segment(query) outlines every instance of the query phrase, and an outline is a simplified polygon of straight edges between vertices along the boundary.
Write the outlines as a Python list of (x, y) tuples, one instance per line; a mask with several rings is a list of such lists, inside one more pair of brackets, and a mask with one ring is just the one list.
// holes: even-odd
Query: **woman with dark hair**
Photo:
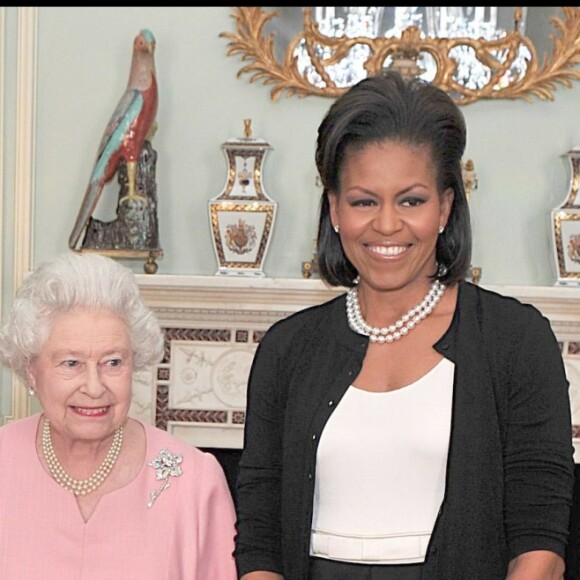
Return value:
[(327, 303), (303, 310), (273, 325), (262, 339), (250, 373), (244, 446), (237, 485), (238, 515), (235, 555), (242, 580), (426, 580), (562, 579), (573, 488), (573, 453), (568, 385), (559, 348), (548, 321), (535, 307), (478, 287), (465, 279), (471, 256), (471, 226), (460, 166), (466, 143), (466, 127), (460, 109), (445, 92), (420, 80), (405, 81), (395, 72), (360, 81), (332, 105), (319, 127), (316, 160), (323, 186), (317, 248), (320, 275), (329, 285), (346, 287), (349, 291)]

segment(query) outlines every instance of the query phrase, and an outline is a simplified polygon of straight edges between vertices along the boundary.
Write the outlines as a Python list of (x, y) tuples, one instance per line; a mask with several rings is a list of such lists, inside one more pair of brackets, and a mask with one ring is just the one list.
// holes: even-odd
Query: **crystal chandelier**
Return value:
[[(420, 38), (445, 39), (463, 38), (480, 39), (492, 43), (506, 37), (507, 29), (499, 27), (498, 10), (510, 10), (504, 7), (396, 7), (313, 7), (313, 17), (319, 33), (329, 38), (401, 38), (410, 27), (416, 27)], [(462, 42), (450, 48), (448, 55), (457, 63), (452, 80), (467, 89), (479, 90), (490, 82), (492, 67), (484, 60), (480, 60), (474, 47)], [(369, 75), (364, 65), (372, 54), (369, 44), (355, 43), (339, 60), (323, 69), (337, 87), (348, 87)], [(297, 60), (297, 69), (313, 86), (324, 87), (326, 83), (320, 71), (319, 63), (332, 60), (334, 49), (332, 42), (310, 46), (304, 38), (296, 47), (293, 55)], [(383, 62), (383, 68), (396, 68), (405, 76), (418, 76), (429, 82), (433, 81), (437, 73), (437, 62), (432, 53), (402, 50), (388, 55)], [(489, 56), (494, 61), (493, 67), (506, 65), (506, 69), (495, 87), (500, 88), (524, 77), (532, 55), (526, 44), (519, 44), (514, 58), (506, 45), (499, 42), (496, 50), (491, 49)], [(512, 27), (521, 34), (525, 34), (525, 19), (527, 8), (523, 7), (514, 12)]]

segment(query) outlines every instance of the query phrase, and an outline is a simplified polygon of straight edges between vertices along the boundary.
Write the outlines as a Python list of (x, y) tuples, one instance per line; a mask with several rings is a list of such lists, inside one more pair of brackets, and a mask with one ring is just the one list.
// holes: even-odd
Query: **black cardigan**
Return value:
[[(568, 386), (559, 347), (547, 319), (534, 307), (462, 281), (452, 325), (433, 348), (455, 363), (452, 421), (445, 494), (426, 555), (423, 579), (505, 579), (509, 560), (526, 551), (542, 549), (565, 555), (573, 490), (574, 466)], [(346, 319), (344, 294), (324, 304), (308, 308), (274, 324), (260, 342), (250, 374), (244, 444), (237, 483), (238, 516), (235, 554), (240, 576), (255, 569), (283, 573), (285, 580), (307, 580), (317, 444), (324, 425), (361, 367), (369, 339), (350, 331)]]

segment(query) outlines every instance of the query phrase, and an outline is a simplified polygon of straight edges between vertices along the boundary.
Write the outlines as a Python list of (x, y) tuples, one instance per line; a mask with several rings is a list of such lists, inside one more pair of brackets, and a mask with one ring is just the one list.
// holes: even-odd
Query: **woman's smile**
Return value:
[(97, 417), (103, 416), (107, 414), (111, 406), (107, 406), (95, 408), (91, 408), (75, 406), (71, 406), (71, 408), (76, 414), (84, 416)]
[(401, 255), (408, 250), (409, 246), (405, 245), (398, 245), (394, 246), (388, 245), (370, 245), (370, 244), (366, 246), (371, 253), (378, 254), (382, 257), (387, 257), (391, 258), (400, 256)]

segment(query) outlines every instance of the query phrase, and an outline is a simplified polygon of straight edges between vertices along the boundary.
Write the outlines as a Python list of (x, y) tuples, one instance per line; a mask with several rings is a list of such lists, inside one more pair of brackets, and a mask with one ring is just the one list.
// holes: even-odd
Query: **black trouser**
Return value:
[(422, 564), (388, 565), (371, 565), (350, 563), (322, 558), (310, 557), (310, 565), (309, 580), (419, 580), (421, 576)]

